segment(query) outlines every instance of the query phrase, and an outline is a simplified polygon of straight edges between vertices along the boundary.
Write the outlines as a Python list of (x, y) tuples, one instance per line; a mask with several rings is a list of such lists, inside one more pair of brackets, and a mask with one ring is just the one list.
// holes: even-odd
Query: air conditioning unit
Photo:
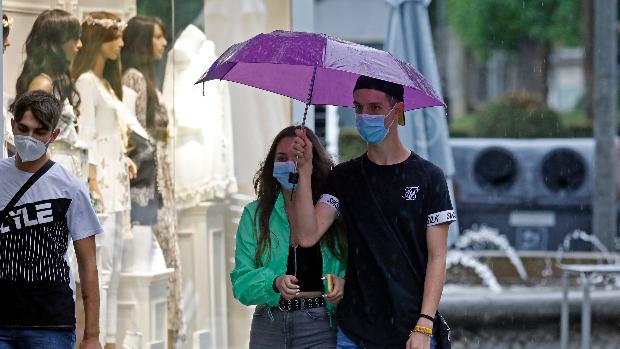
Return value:
[[(482, 225), (498, 228), (502, 234), (506, 235), (513, 246), (520, 250), (556, 250), (566, 235), (577, 229), (591, 232), (591, 206), (594, 177), (594, 141), (590, 139), (452, 139), (451, 144), (455, 162), (455, 198), (461, 230)], [(584, 243), (570, 244), (576, 250), (586, 250), (591, 247)]]

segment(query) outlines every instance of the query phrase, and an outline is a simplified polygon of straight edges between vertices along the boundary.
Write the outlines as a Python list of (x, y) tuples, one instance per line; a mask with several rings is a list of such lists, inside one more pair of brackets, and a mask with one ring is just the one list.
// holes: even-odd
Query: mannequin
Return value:
[[(209, 82), (204, 85), (204, 95), (202, 85), (194, 85), (195, 81), (216, 58), (214, 46), (197, 27), (190, 25), (182, 32), (168, 56), (163, 95), (176, 120), (175, 169), (175, 186), (178, 208), (192, 207), (201, 201), (224, 197), (237, 191), (237, 184), (234, 176), (232, 126), (229, 95), (226, 83), (220, 82)], [(196, 161), (195, 154), (201, 154), (201, 161)]]
[[(3, 96), (3, 108), (2, 119), (0, 123), (0, 135), (2, 135), (0, 144), (1, 146), (0, 158), (6, 158), (8, 154), (7, 150), (9, 146), (13, 144), (13, 136), (11, 132), (11, 128), (10, 121), (11, 117), (7, 111), (8, 102), (8, 98)], [(3, 54), (10, 45), (10, 42), (8, 38), (10, 31), (12, 21), (4, 14), (2, 14), (3, 38)]]
[[(172, 165), (168, 147), (169, 119), (168, 112), (154, 81), (154, 61), (161, 59), (167, 43), (165, 36), (165, 27), (162, 21), (155, 17), (138, 16), (131, 19), (123, 34), (125, 45), (122, 50), (123, 84), (138, 94), (133, 101), (123, 100), (134, 111), (139, 122), (148, 132), (149, 140), (144, 140), (131, 135), (129, 155), (137, 165), (139, 175), (131, 181), (132, 220), (135, 235), (143, 231), (155, 236), (162, 250), (167, 267), (175, 269), (168, 288), (168, 315), (169, 347), (182, 341), (184, 334), (179, 332), (183, 329), (183, 318), (181, 298), (182, 292), (182, 279), (178, 240), (176, 229), (176, 215), (172, 176)], [(139, 252), (151, 245), (134, 243), (125, 247), (126, 256), (132, 251), (131, 255), (144, 255)], [(134, 266), (132, 271), (137, 271), (138, 266)]]
[(63, 112), (58, 125), (61, 131), (55, 142), (51, 145), (49, 149), (52, 160), (62, 165), (79, 178), (86, 180), (86, 148), (84, 143), (79, 141), (76, 128), (77, 118), (75, 111), (79, 105), (80, 98), (70, 77), (70, 64), (82, 45), (80, 38), (81, 30), (79, 21), (66, 11), (56, 9), (43, 11), (37, 18), (26, 40), (25, 49), (27, 57), (21, 73), (16, 84), (17, 97), (28, 91), (41, 90), (54, 94), (64, 105)]
[(123, 90), (121, 82), (120, 51), (123, 45), (122, 34), (125, 25), (116, 15), (105, 12), (94, 12), (87, 15), (82, 25), (82, 48), (78, 53), (73, 64), (72, 75), (76, 80), (75, 84), (81, 98), (79, 123), (79, 137), (88, 145), (89, 155), (88, 183), (92, 195), (100, 200), (102, 209), (106, 216), (101, 222), (105, 232), (100, 235), (101, 253), (101, 286), (103, 290), (101, 300), (101, 336), (107, 349), (116, 347), (117, 302), (118, 286), (121, 269), (123, 240), (131, 237), (129, 220), (130, 210), (129, 185), (130, 175), (135, 176), (136, 167), (126, 154), (129, 114), (122, 102)]

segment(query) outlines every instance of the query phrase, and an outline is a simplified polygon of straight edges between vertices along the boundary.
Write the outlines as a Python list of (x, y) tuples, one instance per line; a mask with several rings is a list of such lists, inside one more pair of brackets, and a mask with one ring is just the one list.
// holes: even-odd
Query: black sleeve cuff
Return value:
[(273, 280), (272, 284), (272, 288), (275, 293), (280, 293), (280, 292), (276, 285), (276, 281), (278, 277), (277, 275)]

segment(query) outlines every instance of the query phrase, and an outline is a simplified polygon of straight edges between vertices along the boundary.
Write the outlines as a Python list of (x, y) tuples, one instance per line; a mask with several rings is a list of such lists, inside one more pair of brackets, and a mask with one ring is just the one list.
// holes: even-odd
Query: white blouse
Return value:
[(91, 71), (81, 74), (75, 84), (81, 98), (80, 113), (78, 120), (79, 138), (88, 145), (89, 163), (96, 166), (97, 181), (102, 194), (104, 207), (106, 212), (115, 212), (126, 211), (130, 209), (129, 185), (129, 179), (126, 156), (127, 126), (125, 114), (129, 113), (122, 102), (117, 98), (112, 89), (105, 84)]

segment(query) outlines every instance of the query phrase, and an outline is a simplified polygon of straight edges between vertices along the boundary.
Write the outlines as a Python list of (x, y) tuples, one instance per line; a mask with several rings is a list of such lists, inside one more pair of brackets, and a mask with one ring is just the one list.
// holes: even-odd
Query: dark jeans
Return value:
[[(361, 348), (350, 339), (340, 330), (339, 329), (337, 336), (337, 348), (340, 349), (359, 349)], [(436, 347), (436, 341), (434, 335), (431, 339), (430, 345), (430, 349), (435, 349)]]
[(306, 309), (288, 312), (284, 312), (276, 308), (271, 308), (273, 321), (269, 314), (269, 309), (263, 305), (258, 305), (253, 316), (250, 335), (250, 349), (275, 349), (279, 348), (294, 349), (298, 348), (329, 349), (335, 349), (337, 329), (335, 325), (330, 328), (328, 312), (325, 307)]
[(41, 348), (50, 349), (74, 349), (76, 340), (75, 330), (51, 330), (29, 329), (16, 329), (0, 328), (0, 349), (37, 349)]

